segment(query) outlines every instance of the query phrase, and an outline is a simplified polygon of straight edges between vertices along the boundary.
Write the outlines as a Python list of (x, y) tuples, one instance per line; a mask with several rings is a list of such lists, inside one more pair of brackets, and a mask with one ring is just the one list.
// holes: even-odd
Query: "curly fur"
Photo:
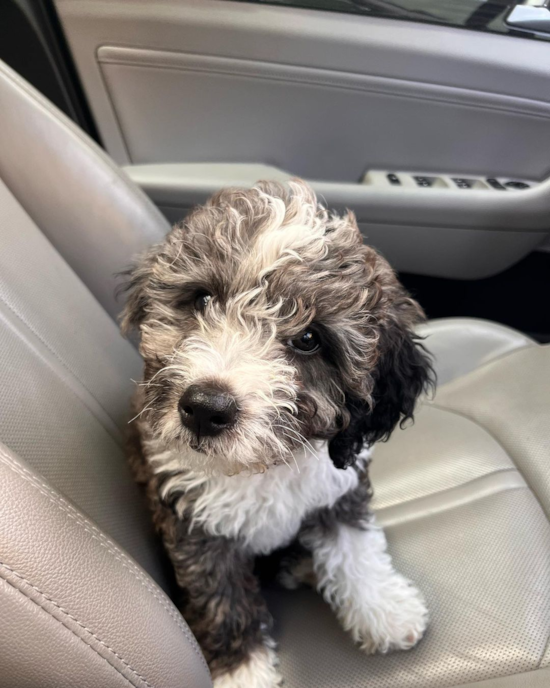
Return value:
[[(264, 181), (252, 189), (223, 189), (173, 229), (164, 242), (152, 247), (129, 273), (128, 297), (122, 320), (124, 332), (138, 326), (141, 336), (140, 350), (144, 360), (144, 378), (135, 396), (136, 428), (140, 446), (133, 453), (139, 479), (147, 483), (156, 518), (185, 596), (182, 606), (221, 685), (232, 685), (230, 677), (257, 667), (262, 676), (275, 677), (265, 609), (253, 585), (244, 585), (254, 556), (291, 543), (306, 527), (322, 535), (303, 537), (312, 552), (321, 591), (344, 612), (338, 613), (355, 638), (363, 637), (358, 617), (365, 626), (371, 592), (359, 607), (348, 598), (360, 589), (346, 578), (346, 571), (370, 570), (374, 580), (394, 578), (381, 531), (373, 530), (368, 512), (369, 490), (356, 492), (366, 481), (367, 462), (362, 451), (377, 441), (387, 439), (396, 425), (412, 418), (416, 399), (432, 385), (433, 373), (427, 355), (412, 328), (424, 317), (418, 305), (406, 294), (387, 262), (372, 248), (364, 245), (353, 214), (333, 215), (321, 206), (308, 185), (296, 179), (285, 186)], [(232, 394), (239, 410), (236, 423), (217, 436), (198, 438), (182, 424), (177, 402), (191, 384), (214, 384)], [(320, 351), (304, 356), (287, 344), (312, 326), (321, 342)], [(403, 624), (388, 622), (398, 635), (422, 605), (405, 604)], [(327, 509), (334, 519), (334, 532), (312, 527), (311, 519), (326, 519)], [(376, 648), (407, 647), (405, 640), (386, 637)], [(193, 307), (198, 293), (212, 295), (203, 313)], [(345, 568), (332, 565), (329, 550), (339, 561), (347, 547)], [(357, 558), (352, 552), (365, 545), (371, 555)], [(396, 595), (406, 598), (401, 583), (395, 582)], [(376, 613), (392, 615), (393, 604)]]

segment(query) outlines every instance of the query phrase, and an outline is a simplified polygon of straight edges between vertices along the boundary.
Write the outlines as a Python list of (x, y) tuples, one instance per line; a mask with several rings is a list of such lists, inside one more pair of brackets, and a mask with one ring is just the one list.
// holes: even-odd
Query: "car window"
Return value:
[(339, 12), (440, 24), (536, 39), (549, 40), (550, 36), (510, 27), (505, 21), (513, 7), (517, 5), (513, 0), (240, 0), (246, 2)]

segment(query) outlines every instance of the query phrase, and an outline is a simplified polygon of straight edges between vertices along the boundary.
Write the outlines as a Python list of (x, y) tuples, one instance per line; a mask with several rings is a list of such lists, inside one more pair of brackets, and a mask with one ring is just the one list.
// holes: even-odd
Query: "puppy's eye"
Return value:
[(320, 341), (318, 336), (315, 331), (308, 327), (302, 334), (295, 338), (290, 340), (287, 342), (290, 347), (303, 354), (311, 354), (316, 352), (320, 347)]
[(196, 311), (200, 312), (204, 312), (208, 304), (212, 298), (211, 294), (204, 292), (200, 292), (195, 296), (194, 303), (194, 307)]

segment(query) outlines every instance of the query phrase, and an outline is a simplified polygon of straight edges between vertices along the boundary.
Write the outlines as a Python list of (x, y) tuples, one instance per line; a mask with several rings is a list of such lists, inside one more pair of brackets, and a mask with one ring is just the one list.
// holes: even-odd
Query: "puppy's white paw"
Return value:
[(277, 655), (270, 643), (253, 652), (247, 661), (230, 671), (219, 675), (214, 679), (213, 684), (214, 688), (278, 688), (282, 683), (282, 678), (276, 668), (278, 662)]
[(422, 594), (405, 578), (394, 571), (391, 577), (377, 591), (376, 595), (356, 602), (352, 600), (348, 609), (342, 610), (341, 619), (345, 628), (350, 631), (354, 640), (360, 644), (361, 649), (370, 654), (377, 652), (384, 653), (394, 650), (408, 650), (415, 646), (422, 637), (426, 629), (428, 621), (428, 613)]

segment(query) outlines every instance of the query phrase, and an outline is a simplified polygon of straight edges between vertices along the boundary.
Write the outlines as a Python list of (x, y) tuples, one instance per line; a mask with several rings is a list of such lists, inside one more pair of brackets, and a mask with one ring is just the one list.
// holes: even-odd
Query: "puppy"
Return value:
[[(416, 398), (433, 383), (430, 363), (412, 328), (422, 319), (421, 309), (404, 291), (386, 260), (363, 242), (353, 214), (330, 215), (303, 181), (295, 180), (286, 186), (264, 182), (249, 190), (222, 190), (173, 229), (164, 242), (150, 249), (131, 272), (122, 326), (124, 331), (139, 327), (145, 374), (135, 397), (136, 416), (130, 454), (138, 480), (146, 484), (154, 513), (182, 593), (181, 610), (202, 648), (217, 688), (272, 688), (280, 683), (268, 612), (253, 571), (254, 557), (297, 543), (309, 555), (317, 588), (356, 643), (367, 653), (412, 648), (426, 630), (427, 614), (423, 599), (411, 583), (393, 569), (384, 534), (369, 511), (371, 492), (368, 476), (369, 446), (388, 437), (396, 425), (412, 418)], [(292, 587), (299, 573), (311, 577), (306, 562), (300, 562), (282, 577)]]

